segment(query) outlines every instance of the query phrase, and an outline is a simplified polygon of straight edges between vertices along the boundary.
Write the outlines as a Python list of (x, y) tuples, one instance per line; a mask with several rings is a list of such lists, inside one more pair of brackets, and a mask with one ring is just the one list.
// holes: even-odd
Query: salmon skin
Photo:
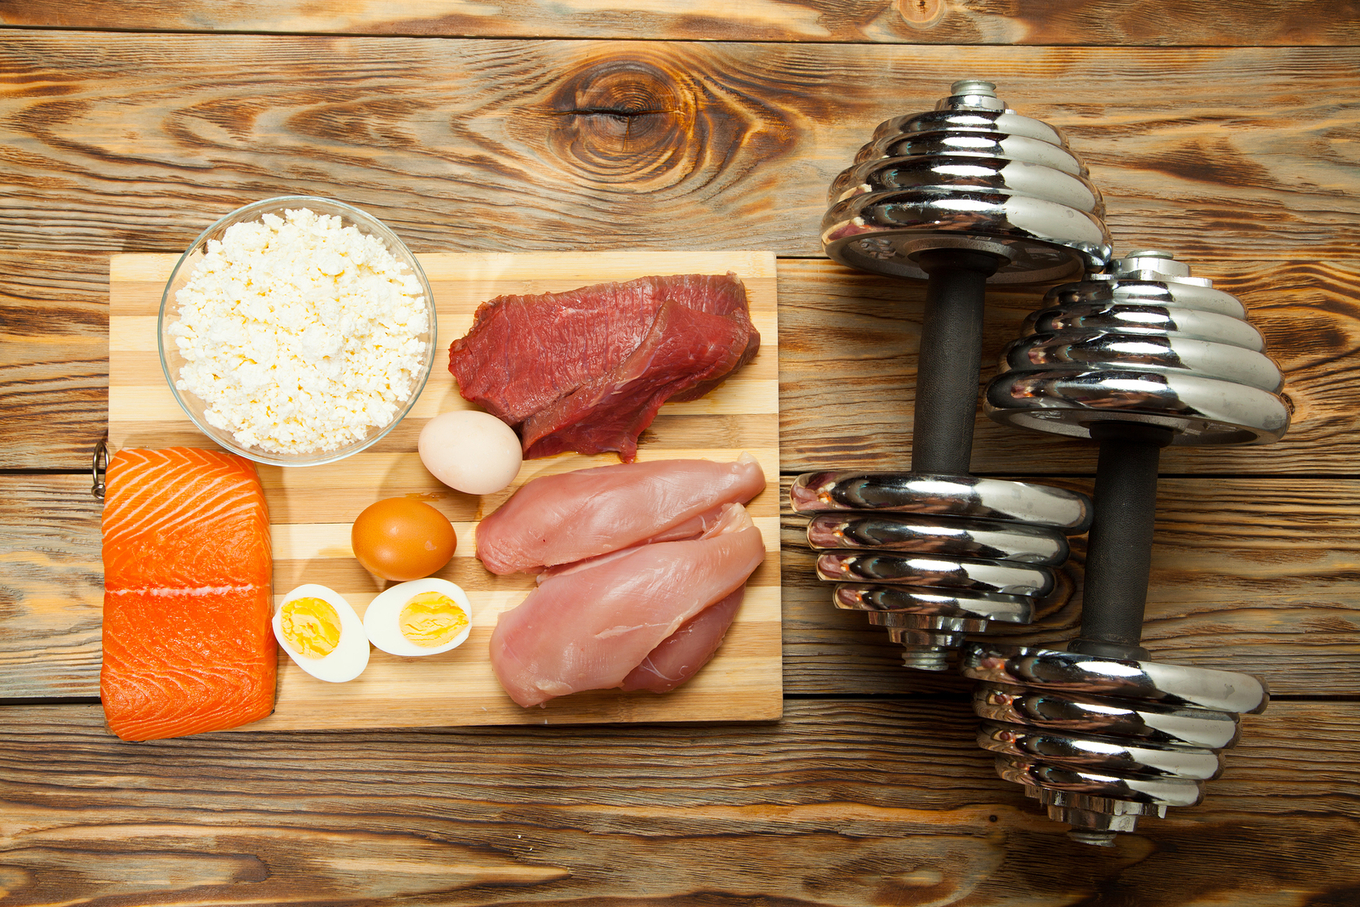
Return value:
[(272, 558), (267, 507), (255, 466), (244, 458), (222, 452), (187, 448), (161, 450), (126, 449), (116, 452), (108, 464), (102, 528), (105, 581), (101, 699), (110, 729), (121, 739), (140, 741), (182, 736), (236, 727), (265, 717), (273, 710), (278, 654), (272, 630)]

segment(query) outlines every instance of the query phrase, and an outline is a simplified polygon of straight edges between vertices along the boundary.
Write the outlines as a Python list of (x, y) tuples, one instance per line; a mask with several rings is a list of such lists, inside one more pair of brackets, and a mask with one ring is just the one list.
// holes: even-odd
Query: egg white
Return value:
[[(438, 578), (425, 578), (395, 585), (385, 590), (374, 598), (365, 612), (363, 624), (368, 639), (376, 647), (390, 654), (411, 657), (428, 656), (448, 651), (462, 644), (469, 636), (473, 612), (468, 596), (457, 584)], [(399, 623), (401, 611), (411, 598), (423, 592), (439, 592), (453, 600), (467, 615), (469, 626), (448, 642), (438, 647), (422, 647), (409, 640), (402, 634)]]
[[(304, 584), (289, 592), (275, 611), (272, 623), (274, 634), (279, 644), (302, 670), (320, 680), (333, 683), (347, 682), (359, 676), (369, 664), (370, 647), (363, 623), (356, 612), (342, 596), (327, 587), (317, 584)], [(303, 597), (315, 597), (327, 602), (335, 609), (340, 620), (340, 638), (335, 650), (319, 659), (305, 657), (290, 644), (283, 633), (281, 619), (283, 604)]]

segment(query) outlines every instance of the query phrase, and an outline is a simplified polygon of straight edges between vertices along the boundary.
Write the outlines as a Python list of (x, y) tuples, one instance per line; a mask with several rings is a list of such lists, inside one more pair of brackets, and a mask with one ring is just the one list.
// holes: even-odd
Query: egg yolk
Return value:
[(324, 658), (336, 649), (341, 635), (340, 618), (334, 607), (323, 599), (312, 597), (301, 597), (284, 603), (281, 610), (281, 626), (284, 637), (300, 655), (312, 659)]
[(402, 609), (399, 618), (400, 632), (414, 644), (422, 647), (431, 648), (446, 644), (468, 626), (468, 615), (454, 600), (439, 592), (429, 591), (414, 595)]

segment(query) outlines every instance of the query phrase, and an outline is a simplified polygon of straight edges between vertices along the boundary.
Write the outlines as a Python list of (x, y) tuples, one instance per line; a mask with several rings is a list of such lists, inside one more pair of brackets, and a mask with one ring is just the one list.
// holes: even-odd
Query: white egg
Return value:
[(316, 584), (304, 584), (289, 592), (276, 610), (273, 619), (273, 630), (277, 641), (299, 667), (312, 676), (327, 682), (340, 683), (351, 681), (364, 671), (369, 661), (370, 646), (362, 622), (357, 613), (342, 596), (327, 587)]
[(512, 428), (495, 416), (479, 410), (462, 410), (438, 414), (423, 427), (418, 440), (418, 451), (423, 464), (437, 479), (456, 490), (475, 495), (491, 494), (507, 487), (517, 475), (522, 461), (520, 440)]
[(472, 608), (466, 593), (456, 584), (437, 578), (426, 578), (396, 585), (384, 591), (374, 598), (364, 615), (364, 630), (372, 644), (383, 651), (400, 656), (427, 656), (447, 651), (461, 645), (469, 636), (472, 618)]

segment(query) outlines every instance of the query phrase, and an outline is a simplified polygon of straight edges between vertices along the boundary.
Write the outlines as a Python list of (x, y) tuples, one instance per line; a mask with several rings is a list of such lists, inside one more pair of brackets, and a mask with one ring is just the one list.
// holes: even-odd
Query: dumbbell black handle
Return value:
[(970, 464), (978, 390), (986, 281), (1004, 261), (995, 254), (967, 249), (939, 249), (917, 253), (914, 260), (929, 275), (918, 363), (912, 446), (911, 472), (920, 474), (967, 475)]
[(1133, 422), (1106, 422), (1092, 426), (1091, 435), (1100, 445), (1094, 496), (1094, 514), (1088, 544), (1080, 637), (1068, 646), (1071, 651), (1094, 656), (1135, 660), (1148, 659), (1149, 653), (1140, 646), (1150, 571), (1160, 451), (1174, 438), (1170, 428)]

